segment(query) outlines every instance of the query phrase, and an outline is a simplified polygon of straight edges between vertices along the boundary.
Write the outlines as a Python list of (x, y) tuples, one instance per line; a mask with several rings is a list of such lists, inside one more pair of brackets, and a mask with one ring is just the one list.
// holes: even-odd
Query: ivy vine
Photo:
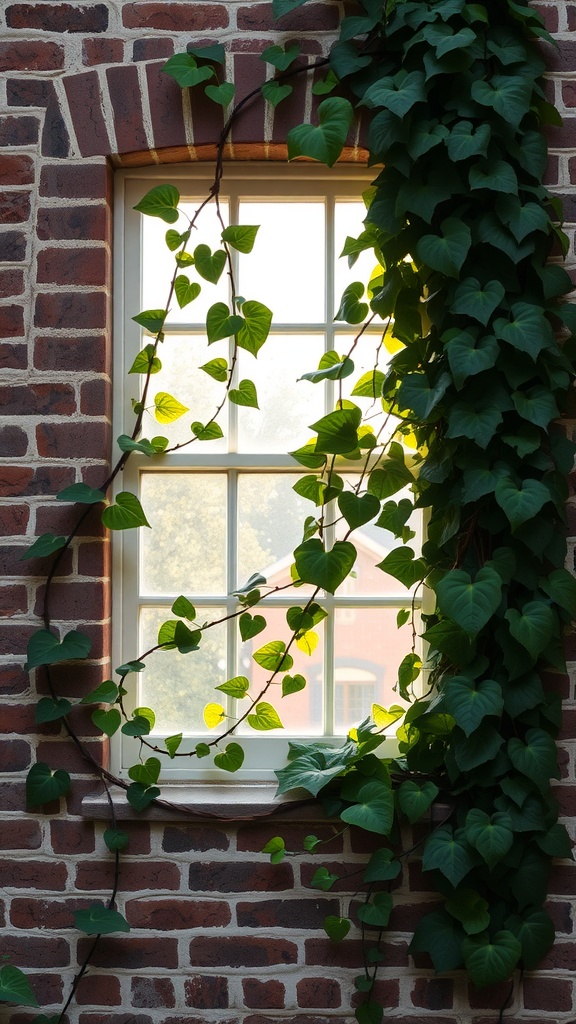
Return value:
[[(140, 671), (154, 651), (172, 649), (192, 658), (207, 628), (185, 594), (178, 597), (153, 649), (136, 655), (80, 702), (94, 704), (93, 720), (106, 736), (120, 730), (138, 741), (139, 756), (126, 784), (91, 762), (106, 785), (121, 784), (136, 811), (158, 799), (161, 757), (204, 756), (226, 771), (238, 770), (245, 755), (235, 733), (241, 721), (260, 731), (279, 726), (279, 715), (267, 696), (280, 676), (286, 696), (307, 685), (303, 676), (291, 676), (293, 645), (310, 643), (323, 616), (322, 591), (334, 593), (354, 568), (353, 530), (372, 519), (399, 542), (379, 567), (414, 592), (425, 585), (435, 597), (434, 611), (424, 616), (428, 690), (423, 697), (413, 692), (422, 667), (416, 646), (399, 666), (397, 693), (411, 704), (397, 731), (399, 755), (386, 757), (386, 732), (403, 711), (378, 707), (340, 744), (292, 742), (287, 766), (277, 771), (280, 793), (303, 789), (321, 800), (328, 815), (382, 837), (363, 874), (364, 899), (356, 910), (365, 946), (365, 969), (358, 979), (358, 1024), (380, 1024), (383, 1012), (372, 994), (393, 902), (390, 889), (409, 853), (402, 845), (402, 823), (429, 822), (420, 846), (422, 863), (445, 903), (420, 919), (410, 949), (429, 954), (437, 972), (463, 967), (479, 987), (507, 980), (516, 969), (534, 969), (554, 940), (553, 923), (544, 908), (551, 857), (572, 855), (550, 783), (558, 777), (555, 737), (560, 723), (560, 699), (544, 685), (549, 671), (564, 674), (563, 633), (576, 612), (576, 581), (565, 568), (567, 478), (575, 453), (559, 422), (572, 383), (576, 308), (564, 300), (572, 283), (556, 257), (567, 252), (558, 200), (541, 184), (548, 155), (542, 129), (559, 118), (544, 96), (540, 40), (552, 43), (538, 12), (518, 0), (361, 0), (361, 13), (345, 17), (315, 92), (320, 98), (316, 124), (295, 125), (287, 135), (288, 154), (335, 165), (356, 117), (367, 119), (368, 162), (375, 168), (362, 235), (347, 240), (344, 253), (352, 267), (361, 253), (371, 251), (378, 269), (369, 280), (348, 286), (335, 316), (358, 331), (348, 353), (331, 352), (303, 375), (312, 383), (353, 376), (356, 341), (376, 315), (385, 322), (382, 343), (394, 350), (385, 367), (355, 380), (351, 398), (381, 401), (388, 429), (375, 433), (358, 402), (338, 396), (335, 409), (314, 425), (314, 439), (291, 454), (304, 469), (311, 512), (293, 556), (292, 582), (312, 585), (312, 596), (288, 609), (288, 634), (255, 651), (254, 660), (270, 672), (265, 686), (254, 695), (245, 676), (228, 680), (216, 689), (250, 705), (233, 721), (217, 701), (207, 706), (206, 720), (218, 734), (184, 755), (179, 734), (156, 744), (152, 708), (124, 709), (126, 675)], [(74, 730), (74, 706), (58, 695), (53, 664), (89, 657), (90, 640), (78, 630), (61, 637), (50, 624), (51, 578), (93, 504), (102, 505), (102, 522), (113, 531), (148, 525), (137, 496), (125, 491), (108, 500), (110, 485), (133, 453), (154, 460), (173, 449), (165, 436), (141, 436), (149, 411), (163, 424), (188, 412), (177, 397), (162, 391), (150, 398), (170, 303), (184, 307), (226, 271), (232, 283), (231, 304), (215, 303), (207, 313), (207, 341), (234, 338), (232, 360), (210, 359), (200, 369), (222, 384), (222, 399), (208, 422), (192, 421), (190, 444), (222, 436), (217, 419), (226, 401), (257, 407), (256, 385), (235, 375), (239, 347), (256, 356), (267, 337), (273, 314), (261, 300), (245, 301), (235, 293), (232, 249), (249, 256), (258, 227), (225, 224), (219, 205), (224, 146), (232, 125), (255, 94), (276, 106), (291, 93), (290, 77), (303, 73), (296, 46), (272, 46), (262, 56), (276, 71), (273, 79), (231, 108), (220, 139), (213, 186), (184, 229), (168, 227), (165, 241), (176, 263), (165, 306), (133, 317), (151, 336), (131, 368), (143, 381), (132, 434), (119, 437), (120, 457), (101, 489), (75, 484), (56, 498), (84, 506), (67, 536), (40, 536), (24, 557), (49, 559), (43, 628), (30, 639), (27, 668), (45, 671), (52, 695), (38, 702), (37, 722), (60, 720), (90, 761)], [(234, 85), (222, 80), (223, 48), (209, 45), (172, 57), (164, 68), (183, 88), (196, 87), (229, 111)], [(265, 616), (249, 612), (275, 589), (257, 574), (235, 596), (241, 637), (258, 635)], [(42, 805), (69, 790), (68, 774), (37, 763), (27, 776), (28, 805)], [(179, 223), (179, 191), (170, 184), (153, 187), (136, 208), (171, 225)], [(97, 905), (76, 914), (77, 927), (95, 936), (129, 928), (114, 906), (115, 890), (106, 908)], [(196, 219), (208, 202), (214, 202), (222, 227), (220, 247), (188, 246)], [(35, 1005), (25, 974), (7, 964), (0, 969), (0, 999)], [(420, 552), (413, 549), (408, 521), (414, 509), (428, 510), (427, 537)], [(335, 506), (348, 531), (328, 549), (324, 539), (325, 515)], [(104, 840), (117, 859), (129, 838), (112, 820)], [(328, 917), (324, 928), (334, 943), (346, 938), (352, 919)], [(312, 883), (328, 891), (338, 877), (323, 866)], [(275, 863), (287, 853), (280, 835), (264, 848)], [(278, 19), (306, 0), (273, 0)], [(345, 486), (337, 470), (349, 462), (363, 467)], [(434, 801), (445, 809), (439, 824), (428, 815)], [(309, 835), (304, 847), (316, 851), (321, 841)], [(394, 498), (408, 483), (412, 498)]]

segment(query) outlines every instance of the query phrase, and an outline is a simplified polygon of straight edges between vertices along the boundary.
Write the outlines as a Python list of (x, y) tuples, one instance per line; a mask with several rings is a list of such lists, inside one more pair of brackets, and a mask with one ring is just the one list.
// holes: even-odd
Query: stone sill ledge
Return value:
[[(275, 797), (276, 783), (242, 783), (230, 784), (203, 782), (199, 784), (167, 784), (161, 787), (161, 796), (143, 812), (136, 812), (128, 802), (124, 791), (115, 787), (110, 790), (115, 816), (118, 820), (145, 820), (168, 821), (172, 820), (236, 822), (240, 821), (271, 818), (294, 821), (320, 821), (325, 820), (320, 804), (302, 791), (302, 798), (295, 797), (291, 794)], [(109, 800), (103, 788), (99, 787), (95, 792), (84, 797), (82, 801), (82, 814), (86, 819), (111, 821), (111, 810)]]

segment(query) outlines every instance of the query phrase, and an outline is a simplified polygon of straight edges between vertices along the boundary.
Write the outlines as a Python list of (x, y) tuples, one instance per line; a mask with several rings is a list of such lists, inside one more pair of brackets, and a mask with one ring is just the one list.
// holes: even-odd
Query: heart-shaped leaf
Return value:
[(489, 620), (500, 604), (502, 585), (502, 580), (496, 571), (485, 565), (477, 572), (474, 583), (468, 573), (459, 569), (451, 570), (437, 583), (437, 593), (440, 605), (445, 614), (470, 635), (476, 634)]
[(294, 676), (288, 675), (284, 676), (282, 682), (282, 695), (283, 697), (300, 691), (306, 687), (306, 679), (300, 674), (295, 674)]
[(344, 517), (349, 527), (353, 530), (373, 520), (378, 514), (380, 510), (380, 502), (376, 496), (370, 493), (359, 496), (355, 493), (351, 491), (342, 491), (339, 495), (337, 500), (340, 511)]
[[(172, 56), (163, 66), (161, 70), (174, 79), (181, 88), (189, 88), (209, 79), (214, 76), (214, 69), (206, 66), (198, 67), (197, 62), (193, 55), (189, 51)], [(169, 223), (174, 222), (170, 219)]]
[(253, 655), (253, 659), (262, 667), (269, 671), (275, 672), (279, 670), (289, 671), (293, 664), (293, 658), (288, 654), (286, 654), (286, 644), (282, 641), (271, 641), (256, 651)]
[(206, 322), (206, 326), (208, 342), (210, 344), (236, 334), (244, 324), (243, 317), (231, 313), (229, 308), (224, 302), (217, 302), (211, 306), (207, 313)]
[(339, 308), (334, 317), (335, 321), (342, 321), (354, 325), (361, 323), (365, 320), (369, 312), (369, 307), (367, 303), (360, 301), (364, 295), (365, 287), (361, 282), (354, 282), (347, 286), (343, 293)]
[(328, 915), (323, 922), (323, 927), (330, 940), (335, 944), (339, 943), (345, 938), (349, 931), (351, 926), (351, 921), (347, 918), (342, 918), (332, 915)]
[(471, 242), (471, 234), (468, 225), (463, 221), (453, 218), (448, 218), (442, 222), (440, 227), (442, 235), (429, 234), (421, 236), (416, 247), (417, 256), (429, 267), (452, 278), (457, 278), (470, 248)]
[(559, 778), (556, 746), (551, 736), (542, 729), (534, 728), (528, 730), (524, 742), (514, 737), (508, 741), (508, 753), (515, 768), (536, 783), (539, 788), (546, 790), (550, 778)]
[(234, 97), (235, 88), (232, 82), (223, 82), (218, 86), (210, 85), (206, 86), (204, 91), (206, 96), (223, 107), (227, 107)]
[(203, 719), (208, 729), (213, 729), (222, 724), (226, 716), (226, 711), (222, 705), (214, 702), (210, 702), (205, 707), (203, 711)]
[(493, 680), (482, 680), (477, 683), (468, 677), (462, 676), (455, 676), (448, 679), (443, 690), (443, 702), (446, 709), (468, 737), (474, 732), (486, 716), (500, 716), (503, 708), (503, 697), (500, 685)]
[(479, 987), (494, 985), (507, 979), (520, 959), (522, 948), (520, 943), (510, 931), (502, 930), (497, 933), (491, 941), (486, 933), (465, 938), (462, 947), (466, 968), (474, 983)]
[(383, 928), (387, 927), (392, 909), (392, 897), (390, 893), (386, 892), (379, 892), (373, 895), (371, 900), (363, 904), (358, 907), (358, 917), (364, 925), (376, 928)]
[(244, 322), (237, 335), (237, 344), (255, 356), (267, 339), (272, 321), (272, 311), (262, 303), (252, 300), (242, 303), (242, 314)]
[(368, 883), (378, 881), (389, 881), (397, 877), (400, 873), (402, 869), (400, 861), (397, 860), (392, 850), (382, 847), (373, 853), (363, 875), (364, 881)]
[(456, 387), (460, 389), (468, 378), (490, 368), (495, 364), (499, 350), (498, 344), (495, 338), (490, 335), (476, 340), (471, 333), (452, 330), (442, 337), (446, 344), (446, 352)]
[(91, 716), (93, 723), (106, 735), (110, 737), (117, 731), (121, 724), (121, 714), (119, 710), (115, 708), (110, 708), (109, 710), (99, 709), (95, 710)]
[(230, 225), (222, 231), (221, 238), (235, 249), (240, 252), (247, 254), (252, 251), (259, 228), (259, 225)]
[(265, 99), (275, 108), (283, 99), (288, 97), (293, 92), (293, 87), (288, 84), (281, 84), (280, 82), (272, 80), (264, 83), (261, 87), (261, 92)]
[(340, 97), (331, 97), (321, 102), (317, 112), (319, 125), (303, 124), (290, 129), (287, 136), (288, 156), (289, 161), (299, 156), (306, 156), (326, 164), (331, 168), (340, 155), (353, 119), (353, 108), (348, 100)]
[(175, 280), (174, 288), (179, 307), (183, 308), (191, 302), (200, 294), (201, 288), (197, 282), (190, 282), (189, 278), (185, 275), (178, 275)]
[(169, 423), (173, 422), (190, 410), (175, 398), (175, 397), (168, 393), (164, 392), (158, 392), (154, 399), (154, 413), (158, 422), (163, 423)]
[(551, 498), (550, 490), (541, 482), (530, 478), (524, 480), (519, 487), (508, 476), (498, 481), (495, 491), (496, 500), (505, 513), (511, 525), (513, 531), (526, 522), (532, 519), (536, 514)]
[(142, 783), (134, 782), (128, 788), (126, 792), (127, 799), (131, 807), (140, 812), (146, 809), (155, 798), (160, 796), (161, 791), (157, 786), (145, 787)]
[(232, 742), (227, 745), (224, 751), (215, 755), (214, 760), (215, 766), (229, 772), (234, 772), (240, 769), (244, 760), (244, 750), (238, 743)]
[(356, 798), (357, 802), (341, 812), (341, 819), (350, 824), (355, 825), (368, 831), (383, 835), (388, 835), (392, 826), (394, 811), (394, 799), (391, 789), (381, 781), (371, 781), (364, 784), (359, 791)]
[(533, 970), (548, 951), (554, 942), (555, 934), (553, 921), (544, 910), (529, 910), (524, 912), (523, 916), (513, 915), (506, 920), (505, 925), (508, 930), (512, 932), (521, 944), (522, 948), (522, 960), (525, 970)]
[(246, 612), (239, 617), (239, 628), (243, 642), (257, 635), (265, 629), (267, 623), (265, 618), (260, 615), (252, 616), (250, 613)]
[(104, 831), (103, 836), (104, 841), (107, 847), (111, 852), (125, 850), (129, 845), (130, 837), (128, 833), (116, 828), (109, 828)]
[(250, 727), (258, 731), (267, 731), (284, 727), (276, 711), (273, 706), (266, 702), (259, 702), (255, 708), (255, 713), (247, 716), (247, 721)]
[(39, 724), (60, 719), (71, 710), (72, 704), (64, 698), (54, 699), (50, 697), (41, 698), (36, 707), (35, 722)]
[(179, 215), (177, 209), (180, 199), (180, 195), (178, 190), (175, 186), (168, 184), (164, 184), (151, 188), (133, 209), (147, 215), (158, 217), (166, 223), (175, 223), (178, 219)]
[(494, 312), (498, 307), (505, 295), (505, 289), (501, 282), (492, 280), (483, 285), (474, 276), (461, 281), (456, 290), (452, 310), (455, 313), (471, 316), (485, 326)]
[(489, 904), (474, 889), (464, 888), (457, 890), (451, 898), (446, 901), (446, 910), (462, 924), (467, 934), (472, 935), (484, 931), (490, 923)]
[(428, 809), (439, 792), (437, 786), (429, 780), (422, 783), (418, 783), (411, 780), (406, 780), (401, 784), (397, 795), (400, 808), (406, 816), (411, 824), (417, 821)]
[(301, 51), (301, 47), (297, 44), (284, 48), (276, 44), (265, 49), (261, 54), (260, 59), (271, 64), (279, 71), (286, 71), (288, 68), (299, 55)]
[(87, 657), (91, 649), (91, 641), (88, 636), (78, 631), (71, 631), (65, 635), (61, 643), (57, 636), (50, 631), (45, 629), (34, 632), (28, 642), (26, 667), (28, 671), (42, 665), (47, 665), (69, 660), (83, 659)]
[(91, 487), (83, 483), (78, 483), (65, 488), (56, 495), (57, 500), (71, 502), (75, 502), (85, 504), (95, 504), (105, 500), (105, 494), (100, 490)]
[(446, 825), (435, 830), (425, 842), (422, 861), (424, 870), (438, 869), (455, 887), (465, 877), (476, 863), (476, 855), (469, 846), (463, 829), (458, 829), (454, 834), (451, 827)]
[(25, 1006), (39, 1007), (39, 1004), (34, 995), (27, 977), (20, 969), (8, 964), (4, 964), (0, 969), (0, 1001), (5, 1001)]
[(467, 840), (480, 854), (491, 869), (503, 858), (511, 847), (514, 837), (511, 819), (506, 813), (498, 812), (490, 816), (478, 808), (472, 808), (466, 818), (465, 831)]
[(547, 647), (558, 628), (557, 618), (551, 606), (543, 601), (530, 601), (519, 611), (515, 609), (510, 609), (505, 613), (505, 617), (508, 621), (511, 635), (526, 649), (533, 659), (537, 658)]
[(68, 539), (64, 536), (56, 536), (50, 533), (47, 533), (40, 536), (27, 550), (24, 555), (21, 556), (21, 560), (44, 557), (48, 557), (65, 546)]
[(200, 244), (195, 248), (193, 253), (195, 266), (199, 275), (211, 283), (215, 284), (218, 282), (226, 263), (226, 251), (220, 248), (212, 253), (208, 245)]
[(381, 78), (368, 88), (364, 94), (362, 102), (371, 107), (384, 107), (392, 112), (398, 117), (404, 117), (415, 104), (426, 99), (425, 77), (423, 71), (410, 71), (403, 70), (394, 76)]
[(157, 782), (161, 768), (161, 763), (157, 757), (152, 757), (147, 759), (144, 763), (139, 763), (134, 765), (129, 769), (128, 774), (133, 781), (142, 783), (147, 786), (153, 785)]
[(228, 394), (229, 400), (234, 404), (254, 408), (259, 408), (256, 388), (253, 381), (246, 379), (240, 381), (237, 389), (230, 389)]
[(115, 503), (106, 507), (102, 513), (102, 523), (111, 530), (121, 530), (134, 528), (142, 526), (150, 527), (138, 498), (132, 493), (125, 491), (117, 494)]
[(320, 587), (333, 594), (350, 572), (356, 560), (357, 554), (355, 547), (349, 541), (336, 541), (331, 551), (325, 551), (322, 541), (317, 538), (312, 538), (295, 549), (294, 553), (296, 568), (299, 578), (304, 582)]
[(130, 926), (127, 920), (119, 912), (95, 902), (87, 910), (74, 911), (74, 921), (76, 928), (88, 935), (109, 934), (115, 932), (130, 932)]
[(28, 773), (26, 781), (26, 800), (27, 806), (32, 807), (47, 803), (60, 797), (68, 792), (70, 788), (70, 775), (65, 771), (60, 769), (53, 771), (45, 762), (38, 762), (33, 765)]
[(232, 678), (214, 688), (237, 699), (243, 699), (247, 694), (250, 684), (248, 678), (244, 676), (238, 676)]

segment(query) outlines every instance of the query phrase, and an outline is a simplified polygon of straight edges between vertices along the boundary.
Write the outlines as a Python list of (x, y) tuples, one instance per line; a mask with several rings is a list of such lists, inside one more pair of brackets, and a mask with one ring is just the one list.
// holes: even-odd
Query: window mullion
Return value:
[[(236, 577), (238, 558), (238, 472), (231, 469), (228, 475), (227, 500), (227, 588), (228, 596), (237, 585)], [(235, 676), (238, 662), (238, 632), (236, 619), (229, 619), (227, 623), (227, 679)], [(232, 615), (236, 608), (236, 599), (229, 596), (226, 599), (226, 615)], [(227, 713), (234, 713), (234, 703), (232, 697), (227, 697)]]

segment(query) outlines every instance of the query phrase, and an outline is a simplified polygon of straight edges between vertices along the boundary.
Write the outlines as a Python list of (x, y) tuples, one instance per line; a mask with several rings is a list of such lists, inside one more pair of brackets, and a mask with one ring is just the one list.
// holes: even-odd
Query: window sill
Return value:
[[(317, 800), (311, 797), (300, 798), (290, 795), (274, 796), (277, 783), (258, 782), (229, 784), (204, 782), (200, 784), (169, 784), (161, 787), (161, 797), (142, 812), (135, 811), (128, 802), (124, 791), (115, 788), (110, 792), (115, 817), (119, 820), (203, 820), (238, 821), (277, 817), (293, 821), (323, 820), (324, 816)], [(111, 812), (109, 800), (104, 790), (100, 788), (82, 799), (81, 812), (83, 817), (95, 820), (110, 820)]]

